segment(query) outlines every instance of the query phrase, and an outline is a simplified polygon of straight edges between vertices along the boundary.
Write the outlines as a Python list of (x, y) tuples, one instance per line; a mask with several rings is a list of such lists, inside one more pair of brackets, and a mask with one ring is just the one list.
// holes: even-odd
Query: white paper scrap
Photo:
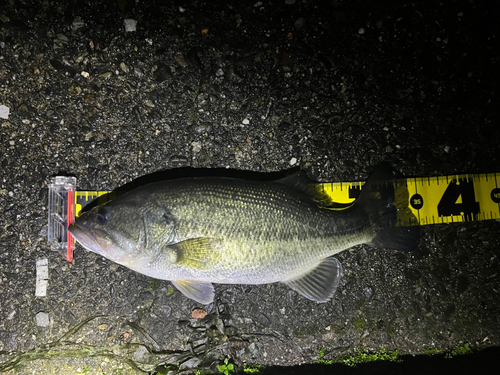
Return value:
[(36, 288), (35, 295), (42, 297), (46, 296), (47, 287), (48, 283), (48, 259), (40, 259), (36, 261)]

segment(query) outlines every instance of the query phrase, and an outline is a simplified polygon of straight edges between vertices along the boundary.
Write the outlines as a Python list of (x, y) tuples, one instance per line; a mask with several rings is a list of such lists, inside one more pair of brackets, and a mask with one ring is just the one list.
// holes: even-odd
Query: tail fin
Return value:
[(381, 163), (375, 167), (361, 191), (356, 203), (363, 207), (369, 216), (376, 234), (370, 244), (376, 247), (396, 250), (408, 252), (417, 249), (421, 229), (417, 226), (411, 227), (398, 227), (398, 213), (407, 217), (412, 214), (408, 207), (408, 191), (405, 184), (394, 187), (394, 180), (399, 177), (392, 167), (387, 163)]

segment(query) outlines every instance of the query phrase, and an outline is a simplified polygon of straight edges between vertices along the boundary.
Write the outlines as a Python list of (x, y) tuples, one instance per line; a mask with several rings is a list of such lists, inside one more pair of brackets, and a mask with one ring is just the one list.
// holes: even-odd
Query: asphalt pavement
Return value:
[[(8, 1), (0, 7), (0, 370), (7, 371), (19, 365), (16, 374), (111, 374), (224, 372), (231, 363), (241, 372), (247, 366), (272, 366), (290, 374), (300, 371), (287, 366), (308, 365), (363, 353), (398, 352), (400, 356), (459, 353), (500, 346), (500, 224), (497, 220), (424, 226), (418, 252), (404, 253), (361, 245), (337, 255), (345, 271), (334, 301), (320, 304), (308, 300), (282, 285), (215, 285), (216, 302), (204, 307), (180, 294), (168, 281), (157, 281), (115, 264), (77, 245), (71, 264), (48, 248), (48, 184), (51, 176), (75, 175), (79, 190), (112, 190), (158, 172), (168, 175), (175, 168), (220, 169), (233, 173), (282, 173), (298, 167), (318, 182), (365, 180), (373, 166), (385, 160), (407, 177), (500, 172), (499, 77), (500, 47), (497, 10), (481, 1), (427, 2), (318, 1), (298, 0), (225, 2), (221, 1)], [(35, 296), (37, 261), (46, 259), (48, 268), (46, 296)]]

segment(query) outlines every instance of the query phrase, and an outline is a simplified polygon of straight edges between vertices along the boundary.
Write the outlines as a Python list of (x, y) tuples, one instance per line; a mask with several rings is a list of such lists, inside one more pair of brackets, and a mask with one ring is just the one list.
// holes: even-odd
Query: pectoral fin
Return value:
[(330, 257), (322, 260), (318, 265), (296, 278), (282, 282), (308, 299), (320, 302), (326, 302), (332, 298), (336, 291), (341, 279), (342, 269), (340, 262), (335, 257)]
[(173, 285), (187, 297), (192, 299), (202, 304), (206, 305), (212, 303), (214, 298), (214, 289), (212, 284), (210, 283), (196, 281), (184, 280), (176, 280), (172, 281)]
[(215, 245), (216, 241), (210, 238), (193, 238), (168, 246), (168, 248), (174, 253), (174, 264), (183, 265), (192, 268), (200, 270), (210, 269), (217, 261), (220, 255)]

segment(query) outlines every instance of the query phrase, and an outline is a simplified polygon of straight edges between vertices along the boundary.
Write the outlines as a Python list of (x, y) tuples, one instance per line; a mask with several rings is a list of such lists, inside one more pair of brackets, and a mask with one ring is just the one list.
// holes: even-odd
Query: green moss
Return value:
[(452, 358), (459, 355), (463, 355), (470, 354), (472, 353), (472, 349), (471, 349), (469, 344), (467, 343), (464, 344), (456, 347), (446, 354), (445, 358)]
[(355, 319), (353, 323), (354, 325), (354, 326), (357, 330), (364, 331), (366, 327), (366, 321), (364, 317), (359, 317)]
[(259, 373), (262, 368), (262, 366), (255, 365), (251, 365), (246, 363), (244, 365), (244, 370), (243, 368), (244, 373), (252, 374), (256, 374)]
[[(445, 358), (452, 358), (459, 355), (463, 355), (470, 354), (472, 353), (472, 349), (471, 349), (469, 344), (465, 342), (465, 344), (454, 347), (451, 351), (445, 353)], [(443, 353), (440, 349), (436, 348), (430, 348), (424, 350), (425, 355), (430, 355), (430, 356), (434, 355), (443, 354)]]
[(331, 365), (333, 362), (333, 360), (327, 360), (319, 359), (315, 362), (318, 364), (327, 365)]
[(366, 353), (364, 347), (360, 347), (362, 348), (357, 349), (355, 354), (343, 360), (343, 363), (351, 367), (355, 367), (357, 364), (378, 361), (398, 361), (398, 351), (388, 352), (384, 348), (378, 353), (371, 354)]
[(430, 356), (434, 355), (441, 354), (441, 351), (437, 348), (431, 348), (429, 349), (424, 349), (425, 356), (426, 355)]
[(155, 279), (151, 279), (150, 281), (149, 288), (150, 289), (153, 291), (154, 291), (159, 287), (161, 283), (160, 280)]
[(244, 371), (246, 373), (259, 373), (260, 370), (256, 368), (245, 368)]
[(333, 363), (333, 360), (331, 360), (327, 361), (323, 358), (325, 354), (325, 350), (326, 349), (322, 348), (318, 351), (318, 355), (319, 357), (316, 361), (316, 363), (325, 365), (329, 365)]

